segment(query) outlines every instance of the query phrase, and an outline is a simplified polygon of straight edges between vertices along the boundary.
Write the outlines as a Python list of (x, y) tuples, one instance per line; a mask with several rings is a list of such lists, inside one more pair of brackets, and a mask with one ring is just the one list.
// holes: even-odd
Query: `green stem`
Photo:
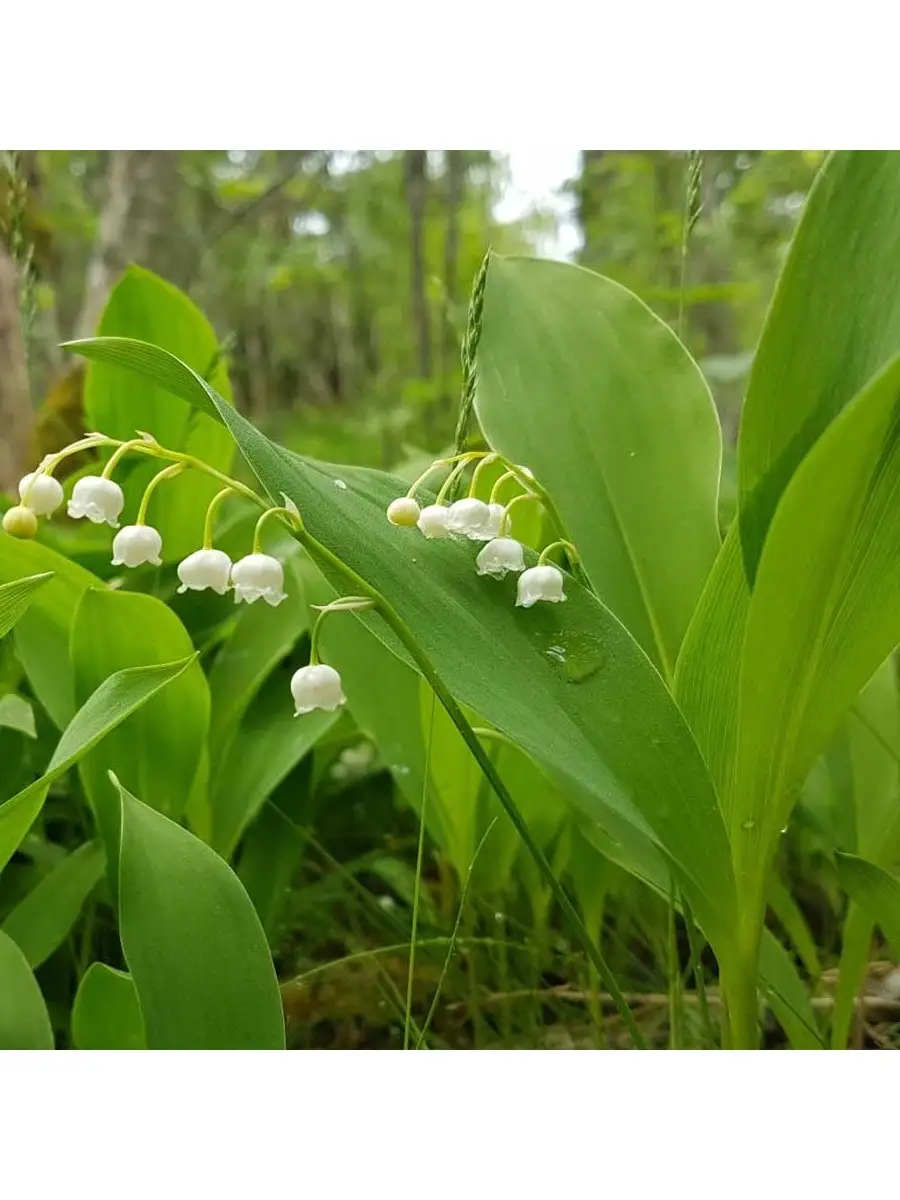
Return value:
[(488, 503), (492, 504), (498, 502), (499, 493), (503, 485), (508, 481), (513, 479), (517, 482), (521, 482), (518, 473), (512, 469), (508, 469), (498, 478), (493, 486), (490, 494)]
[(499, 455), (494, 452), (489, 452), (482, 457), (474, 469), (468, 493), (470, 497), (475, 495), (478, 483), (481, 475), (485, 468), (497, 461)]
[(646, 1042), (615, 978), (598, 947), (594, 943), (566, 892), (557, 878), (543, 851), (532, 835), (516, 804), (495, 767), (456, 701), (403, 620), (388, 602), (360, 576), (301, 526), (295, 531), (295, 535), (312, 555), (352, 582), (353, 588), (372, 599), (375, 607), (403, 645), (423, 676), (432, 688), (484, 774), (578, 939), (610, 994), (637, 1048), (646, 1048)]
[(230, 485), (217, 493), (210, 502), (206, 513), (202, 548), (207, 550), (212, 548), (215, 516), (220, 505), (226, 498), (235, 492)]
[(151, 445), (143, 438), (138, 438), (123, 442), (114, 452), (108, 461), (101, 474), (101, 478), (110, 479), (114, 470), (123, 457), (130, 451), (141, 447)]
[(539, 557), (538, 565), (545, 565), (550, 554), (557, 548), (561, 548), (565, 549), (573, 566), (579, 562), (579, 558), (576, 548), (568, 541), (561, 539), (550, 544), (543, 549)]
[(262, 530), (266, 522), (274, 516), (286, 518), (293, 527), (298, 521), (297, 514), (288, 508), (282, 507), (272, 507), (263, 512), (256, 523), (252, 546), (252, 553), (257, 554), (262, 553)]
[(501, 525), (501, 535), (506, 535), (510, 528), (511, 524), (511, 513), (516, 505), (529, 501), (542, 503), (540, 497), (534, 492), (528, 492), (513, 498), (506, 507)]
[(146, 488), (140, 504), (136, 520), (137, 525), (145, 525), (149, 502), (156, 488), (164, 481), (174, 477), (183, 472), (185, 464), (177, 463), (160, 471), (151, 479)]

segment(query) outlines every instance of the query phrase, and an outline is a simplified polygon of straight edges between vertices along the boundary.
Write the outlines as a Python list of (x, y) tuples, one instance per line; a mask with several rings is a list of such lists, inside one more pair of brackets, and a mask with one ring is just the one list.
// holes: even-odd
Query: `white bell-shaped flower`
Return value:
[(295, 706), (295, 717), (318, 709), (329, 711), (334, 711), (346, 702), (339, 673), (333, 668), (325, 664), (311, 664), (302, 667), (296, 671), (292, 677), (290, 686)]
[(491, 515), (489, 507), (485, 502), (473, 497), (468, 497), (457, 501), (449, 507), (448, 526), (452, 533), (462, 535), (474, 540), (484, 540)]
[(478, 575), (488, 575), (503, 579), (508, 572), (522, 572), (525, 566), (523, 546), (517, 540), (506, 537), (499, 537), (491, 540), (480, 551), (476, 559), (476, 567)]
[(22, 539), (31, 539), (36, 535), (38, 527), (37, 516), (31, 508), (23, 505), (18, 505), (9, 508), (4, 514), (2, 520), (2, 527), (5, 532), (14, 537)]
[(69, 517), (76, 518), (86, 517), (94, 523), (107, 523), (114, 528), (118, 528), (118, 519), (124, 506), (124, 494), (120, 486), (113, 480), (97, 476), (85, 476), (76, 481), (67, 509)]
[(449, 508), (442, 504), (432, 504), (422, 509), (417, 522), (419, 529), (426, 538), (433, 539), (446, 538), (451, 536), (448, 523), (449, 513)]
[(140, 524), (123, 527), (115, 536), (112, 547), (113, 553), (112, 564), (116, 566), (136, 567), (145, 563), (149, 563), (157, 566), (161, 565), (162, 537), (154, 527)]
[(62, 504), (64, 497), (63, 489), (58, 480), (48, 474), (31, 472), (21, 479), (18, 486), (18, 492), (24, 506), (31, 509), (37, 516), (49, 516)]
[(234, 564), (231, 569), (231, 582), (234, 588), (236, 603), (244, 602), (251, 604), (261, 597), (274, 608), (287, 597), (283, 589), (284, 579), (282, 564), (272, 556), (259, 553), (251, 553)]
[(179, 595), (189, 590), (201, 591), (211, 589), (223, 596), (228, 589), (232, 567), (231, 559), (224, 551), (205, 547), (193, 553), (179, 563), (177, 572), (181, 585), (178, 589)]
[(405, 496), (393, 500), (388, 507), (387, 512), (388, 521), (397, 526), (411, 528), (416, 526), (420, 515), (420, 507), (418, 503), (413, 497)]
[(529, 608), (539, 601), (554, 603), (563, 602), (566, 598), (563, 590), (564, 578), (563, 574), (554, 564), (540, 564), (524, 571), (518, 578), (516, 605), (525, 608)]

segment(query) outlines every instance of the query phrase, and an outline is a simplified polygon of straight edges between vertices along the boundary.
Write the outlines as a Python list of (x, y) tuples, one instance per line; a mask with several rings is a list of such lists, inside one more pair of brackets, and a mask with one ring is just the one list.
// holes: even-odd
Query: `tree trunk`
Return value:
[(430, 320), (426, 290), (425, 267), (425, 218), (427, 198), (426, 151), (411, 150), (406, 152), (406, 178), (407, 198), (410, 215), (410, 230), (412, 313), (417, 342), (419, 376), (424, 379), (431, 378), (431, 353)]
[(134, 170), (136, 151), (114, 150), (110, 152), (107, 176), (107, 195), (100, 217), (97, 237), (87, 269), (84, 296), (75, 329), (75, 337), (80, 338), (92, 337), (95, 332), (114, 280), (126, 264), (125, 241), (128, 219), (134, 197)]
[(17, 276), (14, 261), (0, 244), (0, 490), (15, 493), (16, 484), (26, 468), (33, 416), (30, 400), (26, 355), (19, 308)]
[(451, 381), (454, 376), (452, 364), (458, 360), (458, 337), (456, 319), (458, 299), (459, 249), (459, 219), (463, 201), (463, 189), (466, 169), (465, 152), (448, 150), (446, 154), (445, 184), (446, 220), (444, 244), (444, 316), (440, 346), (441, 357), (440, 362), (441, 391), (447, 410), (452, 409), (454, 401), (451, 388)]

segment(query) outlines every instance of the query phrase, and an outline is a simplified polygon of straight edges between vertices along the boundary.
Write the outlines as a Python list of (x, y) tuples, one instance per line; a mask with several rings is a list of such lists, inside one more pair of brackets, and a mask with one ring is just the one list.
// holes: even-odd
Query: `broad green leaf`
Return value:
[(36, 697), (61, 731), (75, 714), (74, 687), (68, 654), (71, 625), (78, 602), (87, 587), (102, 587), (102, 581), (79, 565), (39, 542), (3, 536), (0, 540), (0, 583), (17, 580), (24, 574), (52, 573), (52, 580), (33, 594), (29, 609), (18, 622), (14, 634), (17, 653)]
[(477, 413), (489, 443), (514, 461), (527, 465), (550, 493), (598, 595), (666, 675), (671, 678), (680, 644), (719, 547), (717, 499), (722, 437), (712, 397), (700, 371), (672, 330), (632, 293), (615, 282), (573, 265), (535, 259), (492, 256), (487, 278), (482, 335), (478, 351)]
[(48, 787), (76, 763), (106, 735), (189, 667), (192, 658), (158, 666), (128, 669), (119, 672), (104, 681), (80, 708), (64, 731), (48, 766), (42, 776), (0, 806), (0, 871), (18, 847), (41, 810)]
[[(91, 357), (106, 357), (147, 373), (182, 396), (215, 408), (231, 429), (247, 461), (273, 499), (286, 495), (300, 508), (308, 531), (389, 601), (456, 696), (517, 742), (567, 790), (599, 826), (609, 811), (670, 855), (695, 913), (721, 956), (731, 953), (735, 898), (729, 846), (713, 788), (694, 740), (657, 671), (617, 619), (602, 604), (573, 581), (567, 583), (568, 603), (525, 611), (514, 607), (515, 582), (479, 579), (474, 572), (472, 545), (429, 542), (413, 531), (394, 528), (383, 515), (390, 500), (404, 490), (401, 482), (379, 472), (330, 466), (287, 453), (271, 443), (189, 369), (162, 350), (117, 338), (70, 345)], [(379, 618), (366, 612), (356, 616), (394, 647), (398, 645)], [(327, 570), (330, 582), (345, 590), (354, 582)]]
[(769, 525), (782, 493), (804, 457), (835, 416), (900, 349), (900, 293), (894, 283), (900, 266), (900, 155), (892, 151), (839, 151), (829, 157), (809, 196), (772, 303), (755, 357), (741, 420), (739, 460), (742, 543), (749, 573), (753, 577)]
[(17, 623), (31, 604), (35, 592), (52, 578), (52, 572), (46, 572), (30, 576), (0, 585), (0, 637), (5, 636)]
[[(193, 454), (220, 470), (228, 471), (234, 450), (218, 424), (147, 380), (138, 380), (114, 367), (95, 363), (88, 372), (83, 396), (88, 427), (122, 439), (135, 437), (135, 424), (149, 431), (166, 447)], [(101, 334), (134, 336), (161, 345), (187, 362), (214, 385), (219, 393), (230, 400), (230, 387), (224, 361), (220, 358), (218, 340), (210, 324), (193, 302), (173, 285), (141, 267), (130, 266), (112, 291), (98, 327)], [(151, 503), (151, 522), (162, 532), (164, 561), (177, 561), (201, 545), (205, 507), (221, 485), (195, 472), (189, 472), (158, 490)], [(121, 473), (126, 493), (126, 515), (135, 512), (143, 486), (160, 465), (133, 457), (125, 460)]]
[(741, 543), (737, 526), (731, 526), (699, 601), (678, 659), (674, 683), (674, 695), (702, 752), (727, 818), (730, 810), (739, 715), (740, 673), (750, 596), (741, 555)]
[(13, 729), (32, 739), (37, 737), (33, 709), (28, 700), (23, 697), (10, 693), (0, 698), (0, 727)]
[(70, 933), (78, 918), (85, 900), (103, 875), (105, 859), (102, 843), (92, 840), (65, 856), (55, 868), (11, 911), (2, 924), (2, 931), (14, 940), (25, 955), (31, 967), (36, 968), (56, 950)]
[[(199, 767), (209, 725), (209, 690), (203, 670), (196, 661), (175, 682), (146, 704), (123, 729), (113, 733), (79, 765), (87, 794), (98, 809), (97, 794), (110, 788), (107, 772), (112, 769), (125, 785), (141, 793), (147, 804), (177, 819), (181, 817)], [(106, 677), (124, 668), (162, 664), (192, 654), (192, 641), (177, 616), (158, 599), (138, 593), (104, 589), (89, 589), (81, 599), (72, 627), (71, 658), (78, 700), (83, 701)]]
[(54, 1038), (46, 1006), (39, 987), (25, 956), (13, 940), (0, 930), (0, 1050), (54, 1050)]
[(223, 766), (211, 795), (212, 817), (212, 846), (226, 859), (230, 858), (243, 832), (257, 814), (266, 799), (339, 718), (339, 712), (316, 711), (296, 718), (289, 686), (291, 673), (276, 671), (269, 678), (253, 702), (224, 754)]
[(836, 856), (839, 879), (842, 887), (847, 893), (883, 931), (891, 941), (900, 942), (900, 881), (886, 871), (860, 857), (838, 852)]
[(766, 929), (763, 936), (760, 949), (760, 970), (762, 990), (790, 1041), (792, 1048), (804, 1050), (820, 1050), (825, 1048), (809, 998), (807, 989), (799, 975), (790, 956), (778, 940)]
[(760, 881), (772, 850), (805, 777), (853, 701), (900, 638), (900, 508), (895, 501), (900, 477), (900, 358), (895, 361), (834, 420), (795, 473), (773, 518), (759, 565), (748, 614), (740, 686), (740, 726), (731, 808), (732, 836), (744, 869)]
[(119, 905), (121, 942), (143, 1013), (148, 1049), (284, 1049), (284, 1025), (278, 984), (263, 928), (237, 876), (218, 855), (196, 837), (141, 802), (119, 784), (121, 807), (121, 842), (119, 852)]
[(146, 1048), (142, 1014), (135, 987), (130, 975), (95, 961), (87, 970), (81, 980), (75, 999), (72, 1014), (72, 1039), (76, 1050), (141, 1050)]

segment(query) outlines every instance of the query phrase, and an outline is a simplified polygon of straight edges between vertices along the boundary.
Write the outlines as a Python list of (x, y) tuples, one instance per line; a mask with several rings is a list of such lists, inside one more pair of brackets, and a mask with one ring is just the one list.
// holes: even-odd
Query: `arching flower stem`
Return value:
[(154, 491), (161, 483), (182, 473), (185, 468), (183, 463), (176, 463), (158, 472), (148, 483), (141, 500), (136, 520), (136, 525), (144, 525), (150, 500)]
[(213, 497), (208, 506), (205, 518), (202, 548), (207, 550), (212, 548), (215, 517), (222, 502), (229, 496), (234, 494), (234, 489), (229, 485), (221, 490)]

